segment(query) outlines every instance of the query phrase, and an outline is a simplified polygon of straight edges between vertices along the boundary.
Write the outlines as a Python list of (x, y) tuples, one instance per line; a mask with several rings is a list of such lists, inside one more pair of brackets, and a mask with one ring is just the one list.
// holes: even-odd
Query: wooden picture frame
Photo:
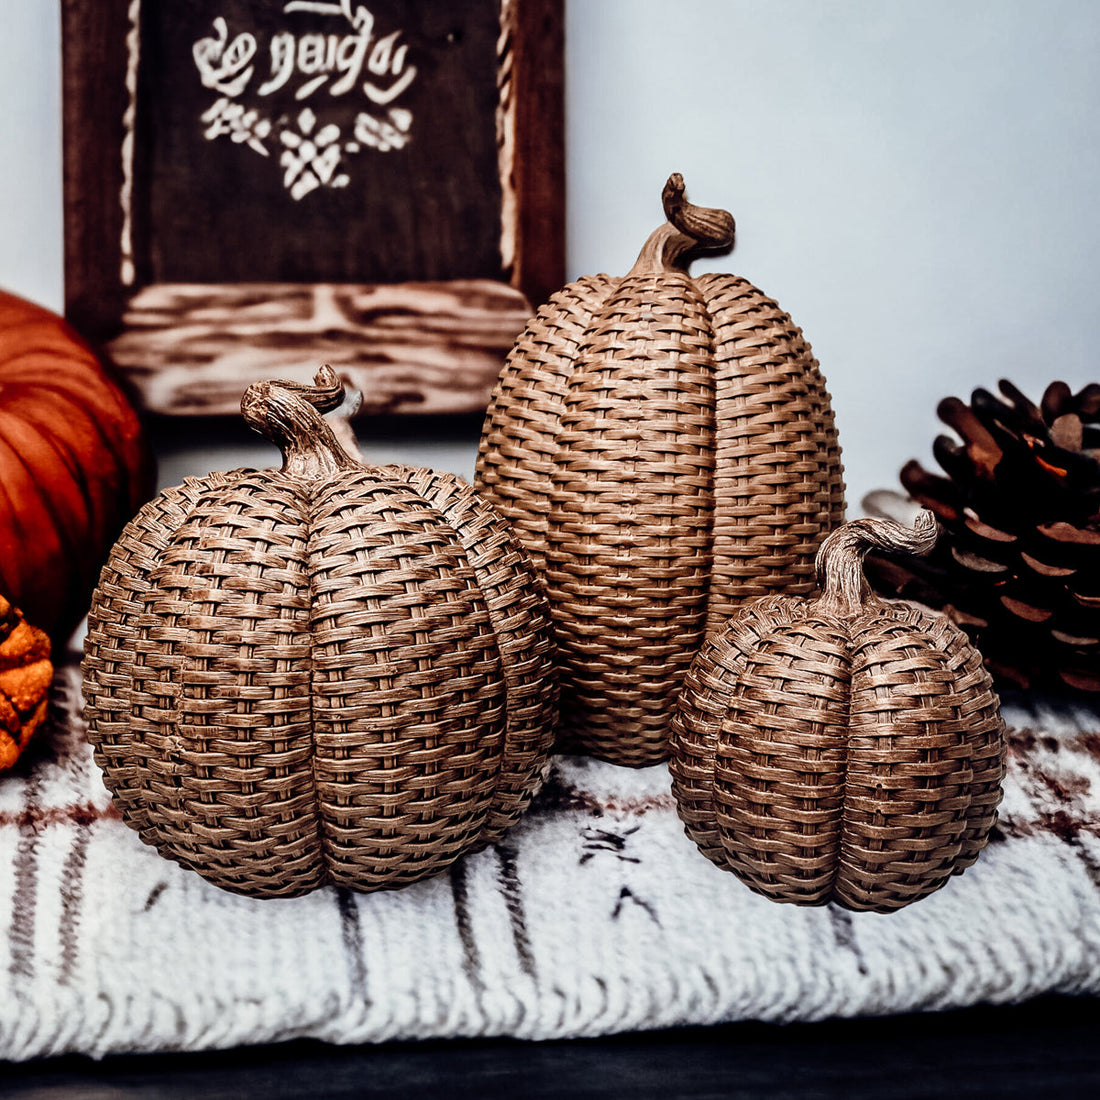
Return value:
[(564, 282), (563, 0), (184, 0), (62, 0), (66, 316), (129, 380), (147, 411), (171, 414), (232, 414), (249, 382), (274, 375), (305, 380), (326, 361), (364, 394), (363, 412), (470, 412), (483, 408), (504, 356), (533, 310)]

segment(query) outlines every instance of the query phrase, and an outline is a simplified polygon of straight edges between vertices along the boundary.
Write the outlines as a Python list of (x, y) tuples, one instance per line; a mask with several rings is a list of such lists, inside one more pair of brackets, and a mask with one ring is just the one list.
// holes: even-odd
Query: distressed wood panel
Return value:
[(524, 296), (506, 284), (488, 279), (435, 283), (362, 285), (300, 284), (155, 284), (137, 293), (124, 316), (124, 331), (105, 347), (112, 360), (129, 376), (149, 411), (172, 414), (236, 414), (243, 391), (255, 380), (275, 376), (310, 382), (319, 364), (327, 363), (364, 395), (362, 414), (474, 412), (485, 405), (504, 356), (528, 319), (530, 308)]

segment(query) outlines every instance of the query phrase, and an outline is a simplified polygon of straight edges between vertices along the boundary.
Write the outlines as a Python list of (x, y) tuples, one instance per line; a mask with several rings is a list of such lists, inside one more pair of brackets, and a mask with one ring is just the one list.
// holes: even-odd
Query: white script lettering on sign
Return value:
[[(362, 4), (352, 8), (352, 0), (290, 0), (283, 7), (284, 14), (299, 12), (329, 17), (338, 22), (331, 33), (274, 33), (263, 49), (254, 34), (244, 31), (231, 38), (228, 23), (221, 15), (212, 20), (213, 35), (195, 41), (191, 50), (201, 83), (219, 96), (201, 116), (204, 137), (211, 141), (225, 137), (266, 157), (278, 151), (285, 189), (296, 202), (320, 188), (347, 187), (350, 178), (343, 168), (346, 159), (368, 148), (382, 153), (403, 148), (409, 141), (413, 123), (412, 111), (394, 104), (417, 79), (417, 68), (408, 62), (408, 46), (401, 41), (401, 29), (377, 36), (374, 15)], [(367, 105), (350, 120), (322, 120), (324, 104), (359, 94), (365, 98)], [(276, 110), (270, 97), (289, 90), (302, 109)], [(266, 64), (266, 75), (255, 86), (253, 103), (242, 102), (259, 68)]]

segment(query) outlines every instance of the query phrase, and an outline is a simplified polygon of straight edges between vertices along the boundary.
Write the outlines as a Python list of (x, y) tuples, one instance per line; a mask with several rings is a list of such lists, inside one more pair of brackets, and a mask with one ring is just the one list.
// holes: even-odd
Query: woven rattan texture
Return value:
[(708, 630), (715, 629), (746, 599), (774, 592), (808, 593), (813, 587), (813, 561), (819, 543), (843, 518), (843, 487), (838, 443), (828, 394), (813, 352), (789, 317), (750, 283), (735, 276), (666, 271), (617, 277), (585, 277), (556, 294), (519, 337), (493, 393), (480, 446), (475, 484), (512, 524), (544, 577), (558, 644), (562, 687), (561, 744), (625, 765), (646, 765), (666, 758), (670, 714), (687, 668)]
[(405, 467), (361, 467), (305, 484), (278, 471), (240, 471), (187, 481), (148, 504), (127, 527), (105, 568), (90, 616), (83, 671), (89, 737), (123, 817), (162, 853), (228, 889), (256, 896), (296, 895), (330, 882), (362, 890), (401, 885), (440, 871), (459, 855), (495, 839), (525, 809), (540, 781), (554, 737), (556, 694), (549, 626), (529, 562), (500, 518), (459, 478)]
[(926, 896), (976, 860), (995, 821), (1004, 770), (1004, 733), (997, 700), (979, 654), (949, 620), (909, 604), (872, 602), (854, 618), (823, 613), (813, 602), (774, 596), (749, 607), (701, 651), (688, 676), (673, 727), (672, 788), (689, 835), (712, 862), (733, 872), (755, 890), (782, 901), (887, 911)]

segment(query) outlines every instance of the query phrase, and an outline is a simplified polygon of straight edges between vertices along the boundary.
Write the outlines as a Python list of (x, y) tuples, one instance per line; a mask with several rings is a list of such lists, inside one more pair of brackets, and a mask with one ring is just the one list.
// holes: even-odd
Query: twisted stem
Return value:
[(912, 528), (886, 518), (861, 518), (846, 523), (830, 534), (818, 550), (815, 567), (822, 593), (816, 604), (824, 612), (844, 616), (854, 615), (879, 597), (872, 594), (863, 569), (863, 559), (872, 548), (889, 552), (925, 555), (932, 549), (939, 534), (935, 515), (927, 508), (919, 513)]
[(254, 383), (246, 390), (241, 403), (242, 415), (249, 426), (277, 446), (283, 454), (282, 471), (289, 475), (309, 480), (330, 476), (340, 470), (353, 469), (361, 465), (340, 443), (323, 414), (339, 407), (344, 397), (344, 385), (330, 366), (325, 365), (316, 372), (313, 385), (285, 380), (271, 380)]
[(630, 275), (678, 271), (686, 272), (691, 261), (700, 253), (726, 251), (733, 246), (735, 235), (735, 223), (731, 214), (723, 209), (700, 207), (688, 201), (683, 177), (676, 172), (668, 178), (662, 193), (662, 203), (667, 221), (650, 235), (631, 270)]

